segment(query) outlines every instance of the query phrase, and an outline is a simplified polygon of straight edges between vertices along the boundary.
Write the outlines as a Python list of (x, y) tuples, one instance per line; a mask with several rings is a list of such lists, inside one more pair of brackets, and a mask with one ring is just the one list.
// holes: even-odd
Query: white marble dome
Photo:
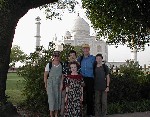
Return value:
[(78, 15), (80, 14), (78, 14), (74, 21), (74, 26), (73, 24), (72, 32), (76, 33), (77, 34), (81, 34), (82, 33), (86, 34), (90, 34), (90, 27), (88, 23), (82, 18)]

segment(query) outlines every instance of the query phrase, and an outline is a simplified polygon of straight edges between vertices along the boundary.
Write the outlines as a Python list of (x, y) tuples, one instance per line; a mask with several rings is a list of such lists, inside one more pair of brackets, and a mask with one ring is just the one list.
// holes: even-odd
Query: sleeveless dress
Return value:
[(59, 66), (56, 66), (52, 65), (49, 75), (47, 85), (48, 102), (49, 104), (49, 110), (53, 111), (56, 110), (60, 110), (61, 102), (61, 93), (60, 89), (62, 70), (62, 66), (60, 63)]
[(81, 89), (84, 85), (84, 83), (83, 79), (81, 75), (67, 75), (65, 79), (65, 83), (66, 87), (70, 88), (69, 89), (68, 92), (67, 96), (68, 94), (66, 105), (65, 103), (65, 108), (64, 117), (81, 117), (82, 115), (82, 104), (81, 99), (82, 93)]

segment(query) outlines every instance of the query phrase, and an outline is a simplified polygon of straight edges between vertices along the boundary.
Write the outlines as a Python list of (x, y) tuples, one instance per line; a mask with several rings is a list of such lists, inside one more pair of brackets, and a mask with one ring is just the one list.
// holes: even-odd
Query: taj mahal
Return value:
[[(97, 53), (101, 53), (103, 56), (105, 61), (108, 61), (108, 47), (106, 43), (102, 40), (96, 40), (96, 37), (94, 36), (90, 36), (90, 27), (88, 23), (82, 18), (78, 14), (75, 19), (74, 22), (72, 29), (70, 31), (66, 31), (65, 35), (63, 35), (63, 38), (61, 43), (67, 44), (71, 44), (73, 46), (80, 46), (84, 43), (89, 44), (90, 46), (90, 52), (92, 55), (96, 55)], [(56, 44), (56, 49), (59, 50), (61, 50), (62, 49), (61, 44), (57, 41), (59, 40), (53, 40), (57, 45)]]
[[(90, 52), (92, 55), (96, 55), (97, 53), (101, 53), (103, 56), (103, 60), (110, 65), (117, 66), (121, 66), (119, 65), (125, 64), (125, 61), (121, 62), (109, 62), (108, 59), (108, 46), (106, 42), (104, 40), (100, 39), (96, 39), (96, 36), (91, 36), (90, 33), (90, 27), (88, 23), (82, 18), (81, 18), (79, 14), (78, 14), (74, 20), (74, 23), (71, 30), (67, 30), (63, 36), (62, 34), (62, 38), (61, 41), (56, 39), (57, 37), (54, 38), (53, 41), (56, 45), (56, 50), (62, 50), (62, 46), (61, 43), (67, 44), (71, 44), (73, 46), (80, 46), (84, 43), (89, 44), (90, 46)], [(40, 32), (40, 17), (37, 17), (36, 20), (36, 26), (37, 24), (36, 31), (36, 47), (39, 46), (40, 46), (40, 37), (41, 39)], [(131, 52), (131, 56), (130, 60), (137, 61), (137, 50), (135, 49), (134, 48)]]

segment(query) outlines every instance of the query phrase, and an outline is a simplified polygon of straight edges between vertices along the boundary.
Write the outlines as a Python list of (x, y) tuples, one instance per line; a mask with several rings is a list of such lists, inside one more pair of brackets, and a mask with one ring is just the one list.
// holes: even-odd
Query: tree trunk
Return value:
[[(11, 49), (12, 41), (14, 36), (15, 28), (17, 24), (16, 20), (11, 18), (13, 17), (9, 14), (9, 15), (4, 14), (0, 14), (0, 41), (0, 95), (1, 93), (0, 98), (0, 102), (5, 102), (6, 100), (5, 92), (6, 88), (6, 84), (7, 74), (9, 67), (9, 62)], [(7, 20), (6, 18), (7, 16)]]
[(29, 9), (38, 7), (45, 4), (51, 3), (56, 1), (58, 0), (4, 0), (4, 3), (2, 0), (0, 7), (0, 116), (1, 114), (1, 109), (2, 105), (6, 105), (7, 101), (6, 94), (5, 95), (6, 85), (7, 75), (9, 67), (10, 58), (10, 54), (13, 40), (15, 32), (15, 28), (20, 18), (24, 16), (28, 11)]
[(15, 30), (16, 24), (17, 26), (17, 20), (18, 22), (19, 18), (14, 18), (13, 14), (11, 14), (7, 12), (1, 12), (0, 15), (1, 19), (0, 17), (0, 106), (1, 104), (0, 109), (0, 115), (1, 115), (5, 117), (6, 117), (11, 114), (13, 117), (13, 115), (17, 115), (17, 110), (12, 104), (7, 102), (6, 93), (5, 95), (6, 85), (7, 75), (9, 67), (10, 55), (11, 50), (12, 42), (14, 36)]

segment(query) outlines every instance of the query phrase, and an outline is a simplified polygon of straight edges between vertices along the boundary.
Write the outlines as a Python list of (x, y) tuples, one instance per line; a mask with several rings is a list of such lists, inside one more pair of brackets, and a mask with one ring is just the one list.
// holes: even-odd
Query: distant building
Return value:
[(113, 65), (115, 67), (119, 67), (121, 65), (126, 64), (126, 62), (108, 62), (108, 63), (111, 67)]
[(40, 32), (40, 23), (41, 25), (40, 20), (41, 20), (39, 16), (35, 19), (36, 21), (35, 25), (36, 23), (36, 36), (35, 34), (36, 42), (36, 48), (35, 46), (36, 52), (39, 46), (40, 48), (40, 37), (41, 39)]
[(108, 46), (105, 41), (101, 40), (100, 39), (96, 40), (96, 36), (90, 36), (90, 27), (88, 23), (82, 18), (78, 14), (74, 21), (74, 23), (73, 27), (71, 31), (66, 31), (65, 35), (63, 35), (62, 39), (63, 40), (59, 42), (59, 41), (55, 39), (54, 41), (53, 39), (54, 43), (55, 41), (56, 47), (58, 50), (62, 50), (62, 48), (61, 43), (68, 44), (70, 44), (74, 46), (80, 46), (84, 43), (89, 44), (90, 46), (90, 53), (94, 55), (98, 54), (96, 53), (101, 53), (103, 55), (104, 59), (104, 61), (108, 62)]
[[(78, 14), (74, 21), (74, 23), (72, 29), (70, 31), (66, 31), (66, 32), (63, 36), (62, 34), (62, 38), (60, 39), (57, 38), (57, 36), (56, 34), (53, 38), (53, 41), (56, 45), (56, 50), (63, 50), (61, 43), (67, 44), (71, 44), (73, 46), (80, 46), (84, 43), (86, 43), (90, 45), (90, 53), (94, 55), (98, 54), (96, 53), (101, 53), (106, 64), (110, 67), (118, 68), (121, 65), (126, 63), (125, 61), (121, 62), (116, 62), (118, 61), (112, 62), (108, 62), (108, 46), (105, 41), (104, 41), (101, 39), (96, 39), (96, 36), (91, 36), (90, 33), (90, 27), (88, 23), (82, 18)], [(40, 37), (41, 39), (40, 32), (40, 20), (41, 20), (38, 16), (36, 19), (37, 22), (36, 23), (37, 26), (36, 31), (36, 49), (39, 45), (40, 47)], [(128, 58), (136, 62), (137, 60), (137, 50), (134, 48), (135, 49), (131, 50), (131, 58)]]
[(66, 44), (70, 44), (74, 46), (80, 46), (84, 43), (86, 43), (90, 45), (90, 52), (92, 55), (96, 55), (97, 53), (101, 53), (103, 55), (103, 59), (107, 65), (111, 68), (112, 66), (116, 66), (114, 68), (118, 67), (123, 64), (126, 64), (126, 62), (108, 62), (108, 46), (105, 41), (104, 41), (100, 39), (98, 39), (97, 41), (96, 36), (90, 36), (90, 27), (88, 23), (82, 18), (78, 14), (74, 21), (74, 23), (72, 29), (70, 31), (66, 31), (65, 35), (63, 35), (61, 40), (58, 40), (56, 34), (55, 37), (54, 36), (53, 41), (56, 45), (56, 49), (59, 50), (63, 50), (63, 48), (61, 44), (62, 43)]

